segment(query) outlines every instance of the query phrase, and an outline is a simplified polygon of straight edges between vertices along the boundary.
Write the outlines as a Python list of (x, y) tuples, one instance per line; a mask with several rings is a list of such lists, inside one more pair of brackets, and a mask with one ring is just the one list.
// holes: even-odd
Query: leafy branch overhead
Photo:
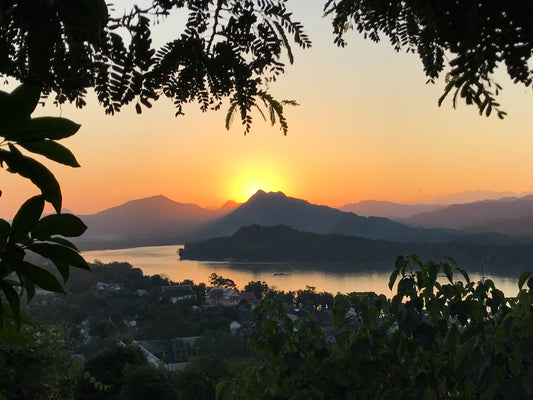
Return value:
[[(176, 107), (176, 115), (183, 114), (182, 104), (197, 101), (202, 110), (218, 109), (224, 97), (236, 98), (242, 121), (248, 131), (251, 119), (249, 107), (266, 82), (273, 80), (285, 69), (284, 56), (292, 63), (291, 41), (305, 49), (311, 44), (300, 23), (295, 21), (285, 5), (288, 0), (244, 0), (155, 0), (145, 9), (135, 6), (124, 14), (108, 5), (105, 0), (88, 0), (76, 2), (39, 2), (30, 6), (18, 0), (7, 0), (0, 5), (0, 43), (13, 44), (4, 47), (0, 63), (0, 76), (11, 77), (41, 86), (45, 94), (56, 93), (56, 102), (70, 101), (82, 108), (85, 104), (86, 88), (94, 88), (99, 101), (107, 113), (112, 114), (133, 101), (138, 112), (162, 96), (172, 99)], [(173, 13), (188, 13), (183, 32), (157, 50), (152, 44), (152, 25)], [(128, 39), (120, 36), (125, 32), (129, 33)]]
[[(273, 127), (279, 119), (280, 128), (286, 136), (288, 132), (288, 125), (283, 110), (285, 105), (296, 106), (300, 105), (294, 100), (284, 100), (278, 101), (265, 91), (259, 91), (257, 97), (262, 103), (268, 114), (268, 119)], [(253, 108), (257, 109), (266, 122), (267, 118), (260, 104), (256, 103), (256, 99), (252, 99), (247, 105), (245, 110), (239, 107), (239, 97), (232, 97), (230, 101), (230, 105), (227, 112), (225, 122), (225, 127), (229, 130), (238, 111), (240, 111), (242, 120), (247, 122), (246, 125), (245, 134), (250, 131), (251, 117), (247, 114)]]
[[(7, 166), (7, 170), (30, 180), (40, 189), (41, 194), (31, 198), (22, 205), (11, 223), (0, 218), (0, 288), (4, 295), (0, 297), (0, 328), (5, 316), (11, 316), (19, 325), (22, 319), (20, 311), (20, 298), (25, 292), (29, 302), (34, 295), (36, 287), (55, 292), (64, 292), (62, 285), (53, 273), (27, 260), (27, 252), (34, 253), (48, 259), (54, 264), (64, 281), (68, 280), (70, 266), (90, 269), (74, 244), (63, 237), (79, 237), (86, 229), (85, 224), (76, 216), (69, 214), (60, 214), (62, 203), (62, 197), (59, 185), (53, 174), (43, 164), (28, 156), (23, 154), (20, 148), (44, 156), (49, 159), (73, 167), (79, 167), (74, 155), (57, 141), (75, 134), (80, 126), (67, 119), (54, 117), (30, 118), (39, 101), (41, 92), (37, 86), (21, 85), (10, 93), (0, 92), (0, 162), (0, 166)], [(52, 204), (58, 213), (41, 218), (46, 201)]]
[(533, 72), (529, 66), (533, 51), (533, 28), (531, 21), (533, 14), (533, 5), (526, 1), (509, 1), (489, 0), (481, 2), (459, 1), (435, 1), (417, 2), (402, 0), (392, 1), (370, 0), (327, 0), (324, 9), (326, 14), (333, 17), (335, 41), (339, 46), (346, 46), (345, 38), (347, 30), (354, 29), (365, 37), (377, 42), (384, 36), (388, 38), (395, 50), (418, 53), (430, 83), (444, 72), (448, 74), (443, 95), (438, 102), (439, 106), (447, 96), (452, 94), (454, 108), (459, 95), (468, 104), (475, 104), (481, 114), (490, 115), (494, 109), (500, 119), (506, 115), (495, 98), (501, 88), (494, 80), (494, 72), (499, 67), (505, 67), (512, 81), (530, 87), (533, 82)]

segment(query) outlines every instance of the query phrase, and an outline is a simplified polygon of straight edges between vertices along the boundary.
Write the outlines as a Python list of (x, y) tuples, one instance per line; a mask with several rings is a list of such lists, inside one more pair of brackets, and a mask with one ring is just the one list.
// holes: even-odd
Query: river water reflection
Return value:
[[(348, 271), (345, 265), (341, 272), (320, 271), (316, 269), (305, 269), (301, 266), (284, 263), (254, 263), (212, 262), (180, 260), (177, 251), (181, 246), (156, 246), (109, 250), (88, 251), (82, 253), (86, 260), (90, 262), (96, 260), (106, 263), (117, 261), (125, 261), (142, 270), (145, 275), (163, 275), (174, 281), (182, 281), (186, 279), (190, 279), (197, 283), (203, 282), (208, 283), (210, 274), (214, 272), (225, 277), (231, 278), (241, 290), (249, 281), (265, 281), (270, 286), (283, 291), (304, 289), (308, 286), (315, 287), (317, 291), (324, 291), (332, 293), (342, 293), (371, 291), (391, 297), (393, 293), (389, 290), (388, 285), (389, 276), (395, 260), (391, 260), (390, 270), (381, 268), (377, 271), (372, 271), (371, 267)], [(518, 290), (517, 283), (518, 277), (490, 276), (495, 282), (497, 287), (503, 291), (506, 296), (515, 296)], [(476, 281), (480, 278), (479, 274), (471, 273), (471, 279)]]

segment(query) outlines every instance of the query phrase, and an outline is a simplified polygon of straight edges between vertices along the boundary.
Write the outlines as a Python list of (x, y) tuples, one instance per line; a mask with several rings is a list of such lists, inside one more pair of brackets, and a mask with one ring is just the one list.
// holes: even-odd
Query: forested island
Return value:
[(485, 271), (498, 274), (524, 271), (530, 268), (533, 263), (533, 244), (512, 242), (495, 244), (489, 236), (466, 239), (439, 243), (407, 243), (358, 237), (341, 234), (320, 234), (298, 231), (286, 225), (268, 227), (256, 225), (243, 227), (229, 237), (222, 237), (192, 242), (186, 242), (184, 248), (179, 250), (180, 259), (203, 260), (229, 260), (259, 262), (274, 262), (285, 261), (306, 263), (315, 266), (320, 263), (322, 269), (333, 268), (335, 263), (342, 263), (344, 268), (367, 266), (373, 269), (388, 270), (393, 259), (399, 254), (418, 254), (424, 259), (440, 260), (445, 257), (450, 257), (465, 268), (477, 271), (482, 264)]

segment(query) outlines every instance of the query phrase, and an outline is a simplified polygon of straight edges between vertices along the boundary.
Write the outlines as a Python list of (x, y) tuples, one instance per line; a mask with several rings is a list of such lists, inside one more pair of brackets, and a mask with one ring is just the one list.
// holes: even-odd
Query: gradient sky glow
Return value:
[[(92, 213), (138, 198), (161, 194), (179, 202), (192, 202), (204, 206), (220, 206), (227, 200), (244, 201), (258, 189), (278, 191), (316, 203), (336, 206), (367, 199), (387, 200), (400, 202), (415, 201), (438, 195), (476, 189), (521, 192), (533, 190), (531, 175), (533, 171), (533, 96), (530, 89), (514, 85), (502, 73), (498, 81), (504, 89), (498, 100), (509, 114), (503, 122), (496, 117), (480, 117), (475, 109), (462, 104), (454, 111), (449, 100), (440, 109), (436, 104), (444, 86), (443, 79), (434, 85), (428, 85), (417, 56), (395, 53), (387, 42), (376, 44), (359, 38), (355, 32), (350, 34), (348, 48), (335, 48), (328, 20), (322, 19), (321, 2), (293, 0), (294, 13), (303, 23), (313, 43), (313, 48), (305, 51), (295, 50), (295, 63), (269, 90), (279, 99), (296, 99), (301, 106), (288, 108), (289, 134), (284, 136), (278, 127), (271, 127), (256, 114), (252, 131), (246, 138), (237, 118), (229, 132), (224, 129), (225, 111), (201, 113), (193, 103), (185, 108), (186, 116), (175, 118), (171, 102), (163, 99), (139, 116), (131, 106), (112, 117), (106, 116), (92, 96), (87, 107), (80, 111), (69, 105), (58, 108), (51, 105), (39, 109), (35, 115), (62, 116), (83, 124), (77, 135), (61, 142), (73, 151), (82, 167), (74, 169), (45, 162), (61, 183), (65, 208), (79, 214)], [(24, 179), (1, 170), (0, 216), (11, 217), (24, 200), (39, 191)]]

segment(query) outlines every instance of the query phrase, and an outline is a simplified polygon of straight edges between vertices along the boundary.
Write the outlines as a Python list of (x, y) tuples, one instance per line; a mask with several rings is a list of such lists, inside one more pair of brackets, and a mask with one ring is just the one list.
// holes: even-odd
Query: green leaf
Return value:
[(216, 393), (215, 391), (216, 397), (216, 399), (219, 399), (223, 391), (230, 381), (227, 379), (225, 379), (217, 383), (216, 388)]
[(57, 243), (70, 248), (74, 250), (79, 253), (79, 250), (76, 245), (71, 242), (68, 240), (61, 237), (52, 237), (47, 239), (49, 241)]
[(226, 114), (225, 123), (225, 127), (228, 131), (229, 130), (234, 119), (234, 117), (236, 113), (236, 108), (238, 104), (237, 100), (236, 99), (232, 99), (231, 103), (230, 101), (230, 106)]
[(448, 263), (442, 263), (441, 266), (447, 278), (450, 282), (451, 283), (453, 283), (453, 273), (451, 265)]
[(388, 285), (390, 290), (392, 290), (395, 282), (397, 278), (399, 271), (399, 269), (395, 269), (391, 274), (390, 276), (389, 283)]
[(423, 263), (420, 256), (417, 254), (413, 254), (412, 253), (411, 258), (421, 269), (423, 265)]
[(79, 253), (68, 247), (59, 244), (43, 243), (31, 243), (28, 247), (28, 249), (44, 257), (51, 259), (55, 263), (64, 263), (79, 268), (89, 270), (91, 270), (87, 263)]
[(12, 223), (11, 234), (9, 240), (10, 243), (18, 243), (25, 242), (25, 240), (28, 236), (29, 232), (36, 226), (43, 211), (44, 207), (44, 199), (42, 195), (35, 196), (26, 201), (20, 208), (14, 218)]
[(395, 261), (395, 268), (401, 272), (403, 274), (408, 264), (406, 257), (403, 255), (398, 255)]
[(28, 302), (32, 300), (35, 294), (35, 285), (30, 280), (26, 280), (24, 283), (24, 285), (27, 295)]
[(32, 237), (43, 240), (43, 239), (48, 238), (53, 235), (59, 235), (69, 237), (77, 237), (81, 235), (86, 231), (87, 227), (82, 221), (81, 219), (74, 215), (70, 214), (54, 214), (44, 217), (39, 221), (31, 232)]
[(11, 229), (11, 225), (6, 220), (2, 219), (0, 219), (0, 242), (5, 242), (9, 236), (10, 234)]
[(72, 152), (67, 148), (56, 142), (49, 140), (40, 140), (42, 141), (24, 142), (18, 143), (23, 147), (28, 150), (34, 153), (40, 154), (44, 156), (53, 161), (66, 165), (73, 167), (80, 167), (80, 166)]
[(521, 290), (524, 284), (533, 273), (533, 270), (529, 270), (521, 273), (519, 278), (518, 283), (519, 290)]
[(55, 262), (54, 265), (56, 266), (64, 281), (65, 283), (68, 279), (70, 274), (70, 268), (68, 264), (59, 262)]
[(409, 296), (412, 291), (414, 287), (414, 279), (412, 278), (404, 278), (399, 281), (397, 291), (398, 295), (403, 296)]
[(457, 267), (456, 266), (456, 270), (460, 272), (463, 276), (464, 277), (466, 282), (469, 283), (470, 283), (470, 278), (468, 274), (464, 269)]
[(66, 294), (63, 287), (54, 275), (44, 269), (34, 265), (28, 262), (24, 262), (24, 267), (25, 271), (26, 279), (30, 280), (33, 284), (42, 288), (49, 291)]
[(4, 92), (1, 93), (0, 98), (0, 125), (4, 126), (6, 121), (10, 123), (23, 121), (30, 118), (39, 101), (41, 91), (39, 87), (26, 84), (21, 84), (9, 94)]
[(39, 101), (41, 92), (41, 88), (33, 85), (25, 84), (21, 84), (10, 93), (10, 102), (12, 105), (12, 116), (16, 118), (20, 116), (24, 117), (28, 117), (32, 114), (36, 107)]
[(4, 293), (5, 296), (16, 319), (18, 315), (20, 310), (20, 300), (18, 294), (15, 290), (11, 284), (2, 279), (0, 282), (0, 287)]
[(58, 117), (39, 117), (37, 118), (33, 118), (16, 125), (5, 135), (6, 139), (19, 142), (36, 141), (46, 139), (50, 139), (57, 140), (69, 137), (75, 134), (79, 129), (81, 125), (67, 119)]
[(10, 151), (0, 150), (0, 159), (4, 160), (8, 166), (10, 172), (17, 173), (31, 180), (41, 191), (45, 200), (49, 202), (54, 206), (55, 210), (59, 213), (61, 209), (62, 197), (59, 184), (52, 173), (42, 164), (31, 158), (22, 155), (18, 149), (10, 143), (9, 145)]

